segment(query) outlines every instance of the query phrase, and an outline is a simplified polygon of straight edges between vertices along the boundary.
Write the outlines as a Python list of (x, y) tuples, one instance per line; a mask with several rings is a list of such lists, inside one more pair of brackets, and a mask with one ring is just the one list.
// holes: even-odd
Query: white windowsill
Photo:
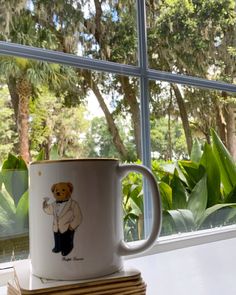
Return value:
[(236, 289), (235, 278), (236, 276), (236, 238), (223, 240), (179, 249), (171, 251), (125, 260), (125, 267), (133, 266), (140, 270), (143, 278), (147, 285), (147, 295), (214, 295), (236, 295)]
[[(143, 253), (132, 256), (132, 258), (141, 257), (154, 254), (180, 249), (188, 247), (200, 245), (208, 243), (235, 238), (236, 236), (236, 225), (232, 225), (230, 226), (221, 227), (208, 230), (204, 230), (193, 232), (168, 236), (159, 238), (157, 242), (154, 244), (152, 248), (147, 251)], [(142, 241), (130, 242), (131, 245), (135, 245), (143, 242)]]
[[(141, 271), (144, 279), (147, 283), (148, 287), (147, 295), (156, 295), (159, 287), (158, 295), (165, 295), (174, 294), (166, 292), (166, 288), (163, 282), (170, 280), (169, 284), (176, 285), (180, 285), (181, 288), (175, 290), (175, 295), (182, 294), (200, 294), (223, 294), (214, 292), (207, 293), (197, 287), (198, 293), (185, 293), (182, 289), (186, 281), (179, 282), (179, 271), (187, 276), (193, 272), (198, 279), (201, 280), (207, 266), (210, 275), (211, 271), (213, 276), (216, 271), (226, 271), (225, 276), (229, 270), (229, 279), (233, 274), (236, 278), (236, 267), (234, 267), (234, 260), (236, 264), (236, 225), (226, 227), (190, 233), (161, 238), (150, 250), (142, 254), (125, 258), (125, 265), (136, 267)], [(0, 264), (0, 294), (3, 295), (7, 294), (4, 286), (11, 277), (13, 271), (11, 262)], [(208, 285), (205, 287), (209, 292), (210, 284), (212, 278), (205, 276), (204, 282)], [(191, 290), (191, 285), (195, 282), (193, 277), (187, 282), (187, 290)], [(221, 265), (219, 265), (224, 268), (217, 268), (214, 262), (218, 260)], [(236, 284), (235, 286), (234, 293), (230, 293), (228, 289), (225, 290), (225, 294), (236, 294)], [(139, 241), (130, 244), (142, 243)], [(208, 260), (209, 265), (205, 265)], [(196, 286), (192, 285), (193, 290)], [(209, 278), (209, 284), (206, 283)], [(211, 256), (211, 260), (207, 259)], [(180, 263), (177, 267), (176, 263)], [(235, 269), (233, 273), (231, 269)]]

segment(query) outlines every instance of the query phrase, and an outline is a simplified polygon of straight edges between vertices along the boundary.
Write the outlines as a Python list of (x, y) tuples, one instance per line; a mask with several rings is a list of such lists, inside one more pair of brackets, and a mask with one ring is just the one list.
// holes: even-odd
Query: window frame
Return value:
[[(149, 97), (149, 81), (154, 80), (192, 86), (202, 88), (218, 90), (236, 93), (236, 85), (226, 83), (219, 81), (209, 80), (197, 77), (171, 73), (152, 69), (148, 67), (147, 44), (146, 15), (146, 8), (145, 1), (141, 0), (136, 0), (137, 18), (138, 54), (138, 65), (128, 65), (116, 63), (108, 61), (100, 60), (77, 56), (60, 52), (1, 41), (0, 42), (0, 55), (14, 56), (56, 63), (62, 64), (79, 68), (136, 77), (140, 79), (140, 97), (141, 125), (142, 159), (143, 164), (150, 168), (151, 164), (150, 124)], [(157, 252), (168, 251), (168, 249), (174, 249), (218, 240), (235, 237), (236, 233), (236, 225), (223, 227), (218, 229), (210, 229), (196, 232), (161, 238), (154, 247), (152, 251)], [(148, 236), (152, 223), (152, 204), (150, 195), (147, 184), (144, 181), (144, 200), (145, 236)]]

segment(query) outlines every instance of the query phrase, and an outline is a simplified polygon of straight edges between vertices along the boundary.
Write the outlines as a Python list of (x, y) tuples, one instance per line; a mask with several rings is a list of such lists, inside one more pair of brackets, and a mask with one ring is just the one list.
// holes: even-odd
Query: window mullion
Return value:
[(54, 63), (62, 64), (68, 66), (76, 67), (91, 70), (112, 73), (129, 76), (140, 77), (140, 71), (139, 67), (135, 66), (117, 63), (109, 61), (100, 60), (88, 58), (62, 52), (33, 47), (19, 44), (11, 43), (0, 41), (0, 55), (15, 56)]
[[(141, 0), (137, 0), (137, 15), (138, 35), (139, 63), (141, 76), (140, 77), (140, 98), (141, 104), (140, 108), (141, 114), (141, 133), (142, 155), (142, 161), (144, 165), (150, 168), (151, 167), (150, 126), (149, 98), (149, 81), (147, 75), (148, 64), (147, 49), (147, 43), (146, 20), (146, 16), (145, 1)], [(144, 180), (144, 234), (146, 238), (149, 235), (152, 224), (152, 204), (150, 192), (147, 183), (145, 179)]]

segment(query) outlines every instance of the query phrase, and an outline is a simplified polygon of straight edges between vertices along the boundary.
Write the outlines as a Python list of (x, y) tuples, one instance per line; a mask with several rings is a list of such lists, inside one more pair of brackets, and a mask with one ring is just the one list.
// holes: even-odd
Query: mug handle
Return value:
[(132, 255), (142, 252), (146, 250), (152, 246), (158, 237), (160, 232), (161, 226), (162, 217), (161, 200), (160, 194), (157, 183), (153, 174), (150, 169), (149, 169), (144, 166), (139, 165), (135, 164), (123, 164), (118, 166), (118, 173), (120, 177), (120, 180), (125, 177), (128, 172), (137, 172), (142, 174), (148, 181), (149, 186), (150, 186), (153, 204), (153, 222), (151, 231), (149, 237), (144, 242), (137, 246), (131, 246), (127, 245), (124, 241), (121, 241), (118, 252), (121, 256)]

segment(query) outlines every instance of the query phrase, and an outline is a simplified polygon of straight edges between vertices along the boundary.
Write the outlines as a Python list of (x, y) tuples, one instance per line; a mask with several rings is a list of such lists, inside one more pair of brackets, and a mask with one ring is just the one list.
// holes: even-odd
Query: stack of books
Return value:
[(30, 264), (30, 260), (24, 260), (15, 263), (14, 268), (14, 276), (12, 280), (8, 282), (8, 295), (29, 295), (33, 294), (54, 295), (89, 295), (113, 295), (117, 294), (122, 295), (146, 295), (146, 285), (141, 276), (141, 274), (138, 270), (132, 269), (124, 270), (108, 276), (88, 280), (72, 281), (61, 281), (42, 279), (31, 274)]

